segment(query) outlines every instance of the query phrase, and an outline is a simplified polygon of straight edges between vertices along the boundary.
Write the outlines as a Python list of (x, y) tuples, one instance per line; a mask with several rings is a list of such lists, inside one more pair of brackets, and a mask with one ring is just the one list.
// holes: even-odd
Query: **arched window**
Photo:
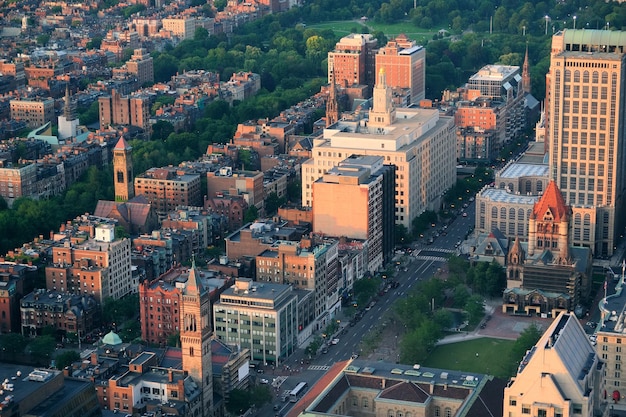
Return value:
[(497, 219), (497, 214), (498, 212), (497, 207), (492, 207), (491, 214), (492, 219)]
[(608, 82), (608, 73), (605, 71), (603, 71), (601, 75), (601, 83), (603, 84), (607, 84)]
[(583, 83), (588, 83), (589, 81), (589, 72), (585, 70), (583, 73)]
[(543, 190), (543, 185), (542, 181), (537, 181), (537, 186), (536, 184), (537, 192), (537, 193), (541, 193)]
[(574, 224), (576, 225), (580, 225), (581, 223), (581, 217), (580, 213), (576, 213), (574, 217)]
[(390, 409), (389, 411), (388, 409), (388, 417), (394, 417), (394, 411)]
[(452, 412), (450, 407), (446, 407), (444, 411), (444, 417), (451, 417)]
[(590, 226), (590, 216), (589, 214), (585, 214), (583, 220), (583, 225), (586, 226)]
[(525, 191), (526, 193), (530, 193), (532, 191), (532, 187), (531, 182), (530, 180), (526, 181), (525, 182)]
[(520, 221), (524, 221), (525, 219), (524, 215), (524, 211), (523, 209), (519, 209), (518, 211), (518, 215), (517, 220)]
[(573, 82), (580, 82), (580, 73), (577, 69), (575, 72), (574, 70), (574, 75)]
[(507, 211), (505, 207), (502, 207), (500, 211), (500, 218), (502, 219), (506, 219), (506, 211)]
[(357, 407), (358, 405), (358, 398), (356, 396), (352, 396), (352, 406)]
[(441, 411), (439, 406), (435, 406), (434, 409), (434, 416), (436, 417), (440, 417), (441, 415)]
[(565, 70), (564, 79), (565, 82), (570, 82), (571, 80), (571, 71), (569, 70)]
[(593, 71), (592, 76), (592, 83), (597, 84), (599, 80), (599, 75), (598, 71)]
[(505, 184), (506, 183), (503, 182), (499, 183), (499, 187), (500, 189), (504, 189), (505, 188)]
[(364, 397), (362, 399), (362, 407), (364, 408), (368, 408), (368, 398)]
[(508, 183), (508, 186), (507, 184), (509, 191), (513, 191), (514, 189), (513, 183)]
[(512, 207), (509, 211), (509, 218), (510, 220), (514, 220), (515, 218), (515, 209), (513, 208)]

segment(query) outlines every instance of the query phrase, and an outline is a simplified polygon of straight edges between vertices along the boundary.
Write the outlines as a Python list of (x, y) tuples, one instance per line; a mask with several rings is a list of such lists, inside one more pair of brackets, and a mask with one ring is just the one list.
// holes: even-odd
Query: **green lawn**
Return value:
[(355, 20), (347, 21), (332, 21), (309, 25), (308, 28), (325, 29), (330, 29), (340, 36), (345, 36), (351, 33), (361, 33), (365, 24), (369, 29), (370, 33), (381, 31), (389, 38), (394, 37), (402, 33), (406, 34), (409, 39), (416, 40), (418, 44), (426, 44), (426, 41), (432, 39), (433, 34), (439, 29), (423, 29), (415, 26), (409, 22), (402, 22), (394, 24), (380, 24), (369, 21), (363, 23)]
[(423, 364), (424, 366), (443, 369), (458, 370), (494, 375), (503, 378), (507, 378), (511, 376), (506, 374), (506, 368), (509, 358), (509, 353), (512, 347), (515, 342), (508, 340), (488, 338), (470, 340), (463, 342), (437, 346), (435, 349)]

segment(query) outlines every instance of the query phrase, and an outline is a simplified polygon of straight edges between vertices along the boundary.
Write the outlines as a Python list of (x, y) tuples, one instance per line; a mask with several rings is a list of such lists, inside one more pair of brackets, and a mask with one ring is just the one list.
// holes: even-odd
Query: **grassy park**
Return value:
[(345, 36), (351, 33), (361, 33), (364, 26), (368, 27), (370, 33), (381, 31), (389, 38), (394, 37), (402, 33), (406, 34), (411, 39), (415, 39), (418, 43), (425, 44), (437, 31), (437, 29), (423, 29), (416, 26), (409, 22), (401, 22), (393, 24), (376, 23), (371, 21), (350, 20), (346, 21), (332, 21), (309, 25), (308, 28), (323, 29), (330, 29), (334, 31), (336, 35)]
[(424, 366), (437, 368), (489, 374), (503, 378), (507, 378), (511, 376), (507, 374), (506, 367), (510, 361), (510, 357), (509, 353), (515, 342), (510, 340), (487, 338), (480, 338), (457, 343), (442, 345), (437, 346), (423, 364)]

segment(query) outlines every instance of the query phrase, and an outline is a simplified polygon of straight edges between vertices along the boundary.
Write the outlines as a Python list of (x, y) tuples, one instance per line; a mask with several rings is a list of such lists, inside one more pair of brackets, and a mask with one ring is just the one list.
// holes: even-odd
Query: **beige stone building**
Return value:
[(327, 417), (339, 415), (354, 417), (382, 416), (393, 417), (433, 417), (502, 416), (501, 402), (505, 381), (484, 375), (423, 367), (416, 365), (393, 364), (380, 361), (373, 362), (357, 359), (358, 360), (337, 363), (322, 377), (290, 412), (286, 417)]
[(392, 104), (391, 89), (387, 87), (385, 71), (381, 71), (378, 82), (374, 89), (373, 106), (367, 117), (348, 121), (342, 120), (324, 130), (323, 137), (315, 140), (311, 159), (302, 164), (302, 205), (311, 207), (313, 203), (313, 183), (340, 162), (352, 155), (379, 156), (383, 157), (386, 164), (396, 165), (395, 213), (394, 217), (396, 224), (401, 224), (409, 228), (413, 219), (427, 209), (436, 210), (440, 208), (442, 194), (456, 182), (456, 138), (454, 122), (451, 117), (440, 116), (438, 110), (394, 108)]
[(51, 97), (46, 99), (16, 99), (10, 100), (10, 111), (11, 119), (19, 120), (23, 120), (27, 122), (28, 127), (33, 128), (42, 126), (48, 122), (52, 122), (54, 118), (54, 101)]
[(164, 30), (170, 31), (172, 35), (178, 37), (182, 40), (189, 39), (193, 39), (195, 33), (196, 25), (196, 20), (194, 17), (186, 16), (182, 16), (180, 17), (176, 17), (166, 18), (162, 19), (162, 25)]
[(541, 417), (568, 417), (575, 416), (588, 417), (606, 415), (607, 408), (604, 396), (604, 384), (603, 373), (608, 370), (595, 352), (583, 328), (573, 313), (562, 313), (555, 319), (535, 345), (526, 354), (521, 360), (517, 373), (504, 390), (503, 416), (514, 417), (536, 416)]
[(626, 186), (626, 158), (624, 130), (624, 101), (625, 87), (623, 81), (626, 76), (626, 32), (601, 30), (565, 30), (556, 33), (552, 38), (551, 63), (547, 77), (546, 112), (546, 149), (549, 154), (550, 175), (557, 183), (569, 205), (573, 208), (574, 224), (580, 228), (580, 234), (573, 238), (580, 245), (591, 247), (595, 256), (612, 256), (618, 238), (626, 223), (624, 214)]

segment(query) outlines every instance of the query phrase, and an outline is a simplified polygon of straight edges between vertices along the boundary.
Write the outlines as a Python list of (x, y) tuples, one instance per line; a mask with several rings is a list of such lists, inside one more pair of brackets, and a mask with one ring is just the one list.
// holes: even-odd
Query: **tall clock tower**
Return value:
[(208, 289), (203, 286), (193, 261), (188, 278), (181, 289), (182, 296), (180, 314), (181, 327), (180, 334), (183, 370), (188, 372), (201, 391), (200, 400), (191, 404), (192, 410), (190, 415), (206, 417), (212, 416), (213, 404), (211, 345), (210, 295)]
[(130, 200), (134, 197), (134, 179), (132, 159), (132, 148), (122, 136), (118, 141), (113, 150), (114, 180), (115, 201), (122, 202)]

